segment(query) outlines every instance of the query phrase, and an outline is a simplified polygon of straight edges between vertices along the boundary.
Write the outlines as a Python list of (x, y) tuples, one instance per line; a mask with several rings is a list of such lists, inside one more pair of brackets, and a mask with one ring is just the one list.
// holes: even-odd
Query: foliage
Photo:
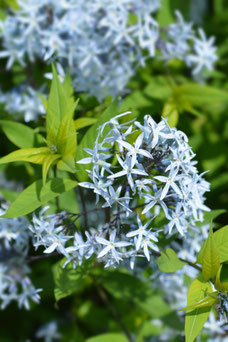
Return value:
[[(53, 30), (49, 46), (45, 40), (32, 47), (45, 46), (47, 60), (42, 57), (43, 50), (37, 50), (34, 56), (27, 49), (32, 40), (23, 48), (23, 58), (13, 62), (10, 70), (6, 68), (6, 60), (0, 59), (2, 74), (0, 97), (0, 198), (1, 202), (0, 235), (0, 270), (1, 340), (7, 342), (33, 340), (79, 342), (169, 341), (177, 342), (185, 338), (186, 342), (223, 341), (227, 332), (225, 322), (228, 312), (228, 228), (227, 224), (228, 190), (227, 146), (228, 136), (227, 112), (228, 104), (227, 60), (228, 7), (225, 1), (207, 1), (207, 11), (199, 2), (194, 13), (194, 1), (165, 0), (158, 10), (160, 1), (150, 1), (153, 20), (148, 30), (158, 25), (159, 30), (156, 50), (154, 54), (146, 48), (139, 51), (147, 35), (136, 39), (136, 31), (131, 31), (132, 25), (139, 26), (138, 13), (141, 9), (122, 11), (130, 13), (127, 21), (121, 43), (113, 43), (119, 30), (112, 32), (114, 21), (108, 23), (106, 52), (98, 51), (98, 61), (103, 60), (103, 66), (89, 59), (76, 75), (76, 65), (70, 63), (70, 57), (59, 53), (67, 50), (60, 41), (68, 41), (70, 33), (63, 32), (56, 46)], [(193, 196), (191, 192), (192, 221), (181, 221), (184, 235), (176, 234), (178, 215), (187, 215), (187, 204), (178, 213), (178, 203), (187, 203), (186, 198), (176, 198), (172, 189), (163, 195), (167, 211), (158, 204), (145, 211), (146, 190), (132, 187), (126, 182), (128, 176), (116, 177), (120, 160), (128, 159), (134, 149), (144, 149), (144, 156), (137, 154), (134, 168), (142, 170), (151, 140), (144, 138), (141, 146), (134, 145), (140, 135), (134, 119), (145, 128), (148, 112), (153, 116), (147, 121), (162, 133), (167, 133), (160, 123), (162, 116), (166, 118), (172, 132), (184, 132), (189, 139), (186, 154), (192, 149), (196, 155), (198, 174), (211, 183), (211, 190), (205, 196), (206, 184)], [(182, 45), (178, 45), (178, 30), (190, 21), (200, 24), (208, 36), (216, 36), (217, 58), (215, 70), (209, 71), (201, 83), (197, 83), (188, 69), (197, 67), (187, 58), (194, 52), (195, 39), (204, 40), (199, 31), (194, 30), (193, 38), (181, 39)], [(161, 163), (153, 160), (156, 165), (151, 172), (153, 187), (147, 179), (144, 184), (155, 197), (156, 191), (165, 187), (160, 177), (167, 176), (169, 163), (175, 159), (166, 151)], [(33, 14), (36, 10), (24, 9), (23, 16), (16, 1), (1, 1), (0, 18), (7, 24), (7, 18), (18, 15), (26, 27), (27, 13)], [(110, 152), (103, 142), (107, 137), (113, 144), (108, 168), (99, 173), (93, 164), (77, 163), (96, 150), (100, 157), (97, 164)], [(68, 11), (65, 0), (50, 11), (46, 10), (44, 16), (58, 15), (58, 21), (49, 22), (60, 32), (70, 22), (62, 21), (63, 26), (55, 26)], [(77, 49), (77, 60), (80, 65), (88, 54), (88, 40), (80, 40), (81, 44), (71, 46)], [(89, 2), (89, 18), (106, 21), (108, 12), (104, 12), (103, 18), (96, 2)], [(77, 34), (92, 39), (96, 36), (101, 41), (105, 31), (97, 27), (97, 31), (89, 36), (89, 31)], [(173, 140), (167, 136), (153, 151), (159, 157), (159, 148), (165, 150)], [(116, 179), (112, 184), (115, 194), (107, 193), (102, 186), (111, 179)], [(50, 86), (43, 89), (44, 75), (52, 73)], [(1, 34), (2, 52), (7, 47), (4, 42), (9, 38), (6, 30)], [(189, 43), (181, 59), (178, 48), (182, 47), (184, 42)], [(150, 238), (153, 243), (146, 249), (142, 242)], [(64, 74), (56, 62), (64, 59)], [(185, 20), (183, 24), (174, 10), (179, 10)], [(177, 176), (190, 175), (185, 167)], [(131, 235), (141, 229), (149, 235)], [(24, 41), (33, 32), (31, 27), (23, 37)], [(213, 46), (205, 41), (213, 59)], [(186, 184), (176, 181), (182, 192)], [(115, 119), (117, 115), (129, 111), (128, 115)], [(96, 204), (94, 198), (102, 195), (103, 199)], [(116, 200), (120, 186), (122, 200)], [(112, 92), (120, 97), (116, 99), (109, 98)], [(132, 128), (127, 138), (125, 132), (132, 124)], [(193, 202), (197, 202), (198, 208), (194, 213)], [(148, 13), (141, 7), (143, 18)], [(139, 175), (134, 181), (145, 180)], [(42, 23), (42, 13), (36, 19)], [(143, 20), (142, 27), (144, 34), (146, 25)], [(90, 94), (98, 94), (99, 101)], [(110, 263), (111, 255), (117, 263)], [(135, 41), (133, 46), (126, 37)], [(131, 46), (131, 53), (127, 53), (127, 47)], [(101, 186), (95, 188), (87, 183)], [(77, 90), (86, 90), (85, 95)], [(168, 50), (169, 43), (175, 44)], [(21, 44), (19, 37), (15, 44)], [(177, 54), (167, 57), (173, 51)], [(91, 27), (98, 23), (93, 20)], [(38, 30), (34, 35), (40, 37)]]

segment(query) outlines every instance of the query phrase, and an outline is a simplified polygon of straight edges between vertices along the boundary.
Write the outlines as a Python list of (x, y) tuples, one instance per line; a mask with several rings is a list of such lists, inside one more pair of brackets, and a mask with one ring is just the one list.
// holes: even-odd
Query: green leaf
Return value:
[(33, 129), (26, 125), (16, 122), (5, 120), (0, 120), (0, 125), (3, 131), (9, 140), (14, 144), (20, 148), (29, 148), (34, 147), (36, 141), (42, 142), (43, 138), (40, 134), (36, 133)]
[(189, 17), (190, 8), (191, 2), (187, 1), (179, 0), (169, 0), (169, 4), (171, 12), (173, 13), (178, 9), (184, 17), (184, 18), (188, 19)]
[(66, 116), (61, 120), (57, 138), (57, 150), (62, 156), (66, 156), (70, 155), (74, 158), (75, 158), (77, 143), (76, 136), (76, 132), (74, 124), (74, 122), (71, 116)]
[(208, 280), (216, 276), (218, 270), (220, 266), (219, 253), (215, 242), (214, 237), (212, 226), (212, 224), (211, 224), (208, 238), (206, 241), (206, 243), (203, 255), (202, 266), (202, 272), (205, 280)]
[(162, 272), (170, 273), (171, 272), (175, 272), (187, 264), (179, 259), (176, 254), (175, 251), (169, 248), (162, 252), (161, 251), (161, 255), (156, 262), (159, 268)]
[[(218, 251), (220, 262), (223, 263), (227, 261), (228, 261), (228, 226), (224, 226), (218, 230), (213, 234), (215, 243)], [(206, 245), (206, 240), (202, 246), (197, 258), (197, 262), (201, 264), (202, 264), (203, 260), (203, 256)]]
[(174, 22), (175, 20), (173, 11), (171, 11), (170, 6), (170, 0), (163, 0), (162, 5), (159, 11), (158, 10), (157, 20), (159, 24), (159, 26), (166, 26)]
[(73, 98), (74, 90), (72, 83), (71, 77), (69, 71), (69, 69), (68, 69), (63, 83), (63, 87), (67, 96)]
[(168, 118), (168, 122), (170, 126), (171, 127), (175, 127), (177, 125), (179, 117), (179, 114), (177, 109), (174, 104), (166, 103), (163, 108), (162, 115), (163, 116)]
[(0, 159), (0, 164), (4, 164), (12, 162), (21, 161), (29, 162), (37, 164), (43, 164), (44, 161), (47, 156), (50, 155), (51, 151), (48, 147), (41, 147), (39, 148), (32, 148), (20, 149), (15, 151)]
[[(104, 112), (93, 126), (88, 129), (88, 130), (82, 139), (77, 149), (76, 160), (79, 160), (83, 158), (87, 155), (84, 150), (84, 148), (89, 148), (93, 149), (94, 143), (97, 137), (98, 133), (98, 127), (106, 122), (116, 115), (118, 115), (118, 100), (113, 101), (111, 104)], [(88, 174), (85, 170), (90, 168), (90, 166), (88, 165), (77, 164), (77, 169), (78, 171), (77, 176), (80, 181), (84, 181), (88, 178)], [(107, 132), (109, 128), (107, 125), (103, 133), (103, 137)]]
[(167, 78), (163, 76), (160, 76), (156, 77), (152, 77), (148, 85), (145, 89), (145, 94), (150, 97), (153, 98), (164, 101), (168, 99), (172, 94), (172, 88), (168, 78)]
[(67, 264), (67, 266), (63, 269), (63, 265), (66, 260), (65, 258), (59, 262), (54, 265), (53, 269), (53, 273), (55, 285), (54, 293), (56, 301), (71, 295), (76, 292), (84, 288), (86, 284), (92, 281), (88, 276), (88, 272), (94, 267), (94, 263), (92, 258), (88, 259), (89, 260), (84, 260), (81, 266), (77, 265), (77, 266), (74, 270), (71, 263)]
[(154, 294), (151, 288), (149, 282), (148, 284), (125, 272), (114, 270), (106, 270), (97, 280), (103, 288), (104, 287), (115, 298), (123, 300), (134, 303), (136, 306), (148, 314), (152, 317), (157, 318), (163, 317), (171, 313), (172, 311), (168, 305), (164, 301), (160, 296)]
[(48, 171), (52, 164), (54, 164), (55, 161), (61, 157), (60, 155), (56, 154), (49, 154), (45, 159), (42, 165), (42, 177), (44, 185), (46, 182), (47, 175)]
[(13, 202), (18, 196), (19, 195), (18, 192), (13, 191), (11, 190), (0, 188), (0, 194), (2, 194), (3, 198), (8, 201), (11, 202)]
[(215, 288), (219, 291), (225, 292), (223, 291), (225, 291), (224, 287), (221, 282), (220, 278), (221, 276), (221, 272), (223, 265), (221, 264), (219, 269), (216, 275), (215, 286)]
[(11, 205), (6, 213), (3, 217), (9, 218), (18, 217), (26, 215), (40, 207), (66, 191), (68, 191), (77, 186), (77, 182), (73, 181), (69, 179), (59, 179), (57, 178), (48, 180), (44, 186), (42, 180), (38, 180), (33, 183), (23, 191)]
[(58, 161), (57, 164), (57, 169), (61, 171), (66, 171), (71, 173), (75, 173), (76, 171), (75, 166), (75, 162), (74, 158), (71, 157), (73, 156), (68, 156), (64, 157), (64, 159)]
[(223, 291), (225, 294), (228, 290), (228, 264), (223, 264), (220, 270), (220, 275), (219, 273), (221, 288), (222, 288), (221, 291)]
[[(51, 85), (50, 96), (49, 94), (48, 103), (46, 121), (47, 133), (51, 128), (52, 132), (52, 136), (57, 136), (60, 125), (61, 120), (66, 116), (72, 117), (74, 111), (76, 106), (72, 97), (67, 94), (64, 88), (64, 85), (60, 82), (55, 68), (52, 64), (53, 77)], [(68, 84), (67, 86), (67, 93), (68, 91)]]
[(92, 337), (86, 340), (85, 342), (128, 342), (128, 340), (123, 334), (115, 333), (105, 333), (107, 334), (103, 334)]
[(77, 118), (74, 122), (76, 131), (77, 130), (78, 130), (85, 127), (92, 125), (99, 119), (95, 118), (87, 117), (83, 117), (78, 119)]
[(196, 83), (189, 83), (182, 85), (178, 86), (179, 90), (184, 96), (185, 98), (191, 105), (196, 106), (201, 106), (205, 104), (213, 104), (216, 102), (228, 101), (228, 92), (225, 91), (220, 89), (198, 84)]
[(205, 212), (204, 215), (203, 222), (198, 222), (197, 225), (198, 226), (200, 227), (201, 226), (211, 222), (212, 221), (217, 217), (222, 214), (226, 212), (226, 210), (224, 209), (215, 209), (217, 210), (212, 210), (208, 212)]
[(215, 244), (216, 244), (218, 251), (221, 264), (222, 263), (228, 261), (228, 225), (226, 225), (215, 232), (214, 235)]
[(217, 297), (218, 293), (217, 291), (211, 293), (210, 294), (209, 292), (207, 296), (198, 302), (194, 304), (188, 306), (180, 310), (181, 311), (187, 311), (195, 309), (200, 308), (210, 307), (218, 302), (218, 301)]
[[(205, 307), (203, 308), (198, 308), (186, 313), (185, 322), (185, 328), (186, 342), (193, 342), (203, 327), (208, 318), (210, 311), (211, 307)], [(189, 288), (187, 300), (187, 305), (190, 306), (198, 302), (206, 297), (208, 292), (211, 292), (212, 290), (210, 283), (205, 281), (201, 279), (195, 279), (191, 284)]]

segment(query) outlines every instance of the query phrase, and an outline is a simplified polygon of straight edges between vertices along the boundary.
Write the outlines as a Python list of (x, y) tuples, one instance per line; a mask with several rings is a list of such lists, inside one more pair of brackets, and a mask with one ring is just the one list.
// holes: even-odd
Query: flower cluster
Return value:
[[(31, 300), (39, 304), (40, 297), (38, 293), (42, 290), (40, 289), (35, 289), (28, 275), (31, 272), (26, 259), (28, 255), (30, 234), (28, 232), (28, 221), (24, 218), (8, 219), (0, 218), (0, 296), (1, 308), (4, 309), (11, 301), (16, 300), (20, 308), (24, 307), (29, 310), (30, 306), (29, 301)], [(5, 213), (5, 208), (0, 212), (1, 216)]]
[(51, 321), (41, 326), (36, 333), (36, 338), (40, 339), (42, 338), (44, 342), (52, 342), (60, 339), (63, 336), (59, 333), (58, 329), (58, 325), (56, 321)]
[(221, 320), (225, 318), (226, 322), (228, 322), (228, 292), (226, 292), (226, 294), (219, 292), (218, 297), (219, 302), (218, 305), (218, 312)]
[(27, 85), (21, 85), (18, 87), (16, 87), (12, 90), (4, 93), (4, 92), (0, 90), (0, 104), (3, 104), (5, 111), (10, 114), (13, 114), (19, 118), (24, 118), (24, 121), (27, 122), (34, 120), (36, 120), (39, 115), (45, 114), (45, 110), (43, 106), (42, 102), (38, 95), (38, 93), (31, 87)]
[[(83, 258), (88, 259), (93, 255), (96, 255), (98, 259), (104, 261), (106, 267), (113, 266), (120, 263), (123, 259), (128, 258), (133, 255), (132, 251), (127, 251), (126, 247), (133, 245), (128, 241), (120, 241), (119, 237), (117, 237), (117, 229), (110, 230), (110, 223), (96, 229), (90, 229), (90, 231), (85, 231), (84, 236), (77, 232), (72, 235), (68, 235), (67, 228), (67, 224), (63, 224), (65, 212), (58, 215), (45, 215), (45, 211), (47, 208), (46, 206), (40, 213), (38, 218), (34, 213), (33, 218), (33, 224), (29, 227), (33, 234), (33, 244), (36, 249), (40, 246), (45, 246), (44, 253), (52, 253), (55, 251), (65, 256), (66, 260), (64, 267), (70, 262), (72, 262), (74, 268), (82, 264)], [(157, 241), (156, 235), (150, 232), (150, 237)], [(138, 233), (138, 238), (142, 239), (143, 234), (145, 231)], [(142, 226), (140, 220), (138, 221), (142, 228), (147, 228)], [(105, 239), (108, 235), (110, 239)], [(156, 250), (156, 245), (153, 246)], [(114, 223), (111, 228), (114, 226)], [(148, 251), (147, 246), (146, 249)]]
[(182, 16), (181, 16), (180, 12), (176, 11), (177, 21), (176, 23), (172, 24), (167, 27), (167, 41), (160, 41), (161, 50), (163, 55), (163, 59), (168, 60), (175, 58), (185, 61), (188, 66), (192, 68), (192, 73), (196, 80), (198, 79), (199, 81), (205, 76), (204, 73), (206, 71), (212, 71), (215, 63), (217, 59), (216, 50), (214, 43), (215, 38), (211, 37), (207, 40), (206, 36), (204, 32), (200, 27), (198, 30), (198, 35), (194, 32), (192, 27), (192, 23), (185, 23)]
[[(144, 205), (142, 213), (150, 217), (156, 216), (161, 212), (167, 220), (165, 231), (171, 234), (173, 230), (177, 230), (183, 236), (188, 227), (194, 227), (196, 222), (203, 220), (203, 211), (210, 211), (204, 203), (204, 193), (209, 190), (209, 183), (203, 179), (203, 174), (199, 174), (194, 159), (194, 154), (188, 144), (187, 136), (175, 128), (170, 128), (166, 120), (162, 119), (158, 124), (149, 115), (145, 116), (143, 125), (137, 121), (119, 124), (118, 119), (130, 113), (122, 113), (101, 126), (93, 150), (85, 149), (91, 156), (77, 162), (83, 164), (92, 163), (92, 171), (88, 171), (91, 182), (82, 182), (78, 185), (92, 189), (97, 197), (101, 196), (105, 201), (103, 208), (115, 204), (122, 206), (128, 215), (131, 211), (131, 202), (139, 197)], [(102, 135), (107, 125), (111, 128), (105, 136)], [(132, 144), (133, 134), (138, 136)], [(118, 172), (113, 173), (114, 168), (118, 168)], [(112, 165), (114, 155), (116, 159)]]
[(185, 23), (180, 13), (177, 11), (177, 22), (165, 28), (160, 28), (158, 23), (152, 16), (160, 6), (160, 0), (115, 0), (93, 1), (73, 0), (69, 1), (63, 0), (59, 1), (49, 0), (36, 1), (32, 0), (23, 1), (19, 0), (19, 10), (7, 15), (6, 19), (0, 22), (3, 45), (3, 49), (0, 53), (0, 57), (8, 57), (7, 68), (11, 68), (15, 61), (19, 61), (24, 67), (28, 58), (31, 63), (40, 58), (48, 63), (52, 61), (59, 62), (64, 69), (68, 66), (73, 80), (74, 86), (77, 91), (96, 96), (100, 100), (111, 93), (114, 97), (123, 92), (130, 78), (134, 74), (137, 67), (145, 64), (145, 59), (156, 56), (156, 50), (160, 51), (165, 60), (177, 58), (185, 61), (189, 67), (193, 67), (193, 74), (197, 76), (203, 74), (205, 70), (212, 70), (217, 57), (213, 44), (214, 38), (207, 40), (201, 28), (198, 37), (192, 28), (192, 24)]
[[(86, 152), (91, 155), (77, 162), (81, 164), (92, 163), (92, 170), (88, 170), (91, 182), (80, 182), (79, 186), (92, 189), (98, 199), (103, 198), (103, 204), (101, 210), (111, 210), (109, 222), (100, 223), (96, 230), (92, 229), (82, 234), (77, 232), (73, 235), (68, 233), (68, 229), (64, 221), (64, 213), (52, 216), (44, 215), (45, 209), (41, 212), (39, 219), (34, 215), (33, 224), (30, 228), (34, 235), (33, 243), (36, 248), (42, 245), (45, 249), (45, 253), (59, 252), (67, 258), (66, 263), (73, 262), (74, 267), (81, 263), (84, 258), (88, 259), (95, 254), (99, 260), (104, 262), (106, 267), (117, 265), (124, 260), (129, 259), (132, 269), (137, 257), (146, 257), (148, 261), (154, 253), (158, 252), (157, 246), (159, 230), (150, 224), (156, 217), (165, 220), (164, 233), (175, 234), (177, 230), (182, 236), (199, 221), (203, 221), (203, 211), (210, 209), (204, 205), (204, 193), (209, 190), (209, 185), (198, 172), (195, 166), (196, 162), (192, 160), (194, 155), (188, 144), (186, 135), (174, 128), (170, 128), (165, 119), (157, 124), (149, 115), (145, 116), (143, 125), (137, 121), (119, 123), (119, 118), (127, 116), (128, 112), (114, 117), (99, 128), (98, 136), (94, 145), (94, 150), (86, 149)], [(132, 215), (133, 210), (142, 208), (141, 214), (146, 216), (145, 222), (138, 211), (137, 218), (137, 224), (135, 224), (135, 215)]]

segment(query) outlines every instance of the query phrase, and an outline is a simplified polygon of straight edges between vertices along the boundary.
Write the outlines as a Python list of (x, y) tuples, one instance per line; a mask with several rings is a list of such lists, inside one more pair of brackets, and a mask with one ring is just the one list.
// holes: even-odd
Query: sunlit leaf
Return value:
[(60, 179), (57, 178), (48, 180), (43, 186), (43, 181), (39, 180), (34, 182), (21, 193), (19, 195), (9, 208), (7, 212), (3, 217), (8, 217), (8, 218), (24, 216), (42, 206), (50, 201), (64, 192), (68, 191), (77, 186), (77, 182), (73, 181), (69, 179)]
[(162, 252), (161, 251), (161, 255), (156, 261), (156, 262), (159, 268), (162, 272), (170, 273), (171, 272), (175, 272), (187, 264), (179, 259), (176, 254), (175, 251), (169, 248)]
[[(200, 332), (208, 318), (210, 311), (211, 307), (206, 307), (202, 308), (198, 308), (186, 313), (185, 322), (185, 328), (186, 342), (193, 342), (197, 336)], [(205, 281), (201, 279), (195, 279), (191, 284), (189, 288), (187, 299), (187, 306), (190, 306), (198, 302), (206, 297), (208, 293), (212, 292), (212, 289), (210, 283)]]
[(85, 127), (93, 125), (97, 120), (97, 118), (87, 117), (83, 117), (78, 119), (77, 118), (74, 122), (76, 131), (77, 130), (78, 130)]
[(108, 334), (103, 334), (92, 337), (86, 340), (85, 342), (112, 342), (110, 341), (117, 342), (128, 342), (128, 340), (123, 334), (117, 333), (106, 333)]
[(26, 125), (20, 123), (7, 120), (0, 120), (0, 126), (7, 137), (10, 141), (20, 148), (30, 148), (34, 147), (36, 142), (42, 143), (43, 142), (43, 138), (40, 134), (36, 133), (33, 129)]
[(0, 159), (0, 164), (10, 163), (13, 162), (20, 161), (24, 161), (33, 163), (38, 164), (43, 164), (43, 163), (45, 159), (51, 152), (49, 148), (47, 147), (42, 147), (38, 148), (34, 148), (20, 149), (15, 151)]
[(91, 283), (91, 279), (87, 277), (89, 271), (93, 266), (93, 259), (84, 260), (81, 266), (79, 264), (74, 270), (70, 262), (64, 269), (63, 266), (66, 260), (65, 258), (64, 258), (59, 262), (54, 265), (53, 269), (53, 273), (55, 285), (54, 293), (56, 301), (58, 301), (63, 298), (69, 296), (78, 291), (83, 289), (87, 283)]
[(61, 156), (57, 154), (48, 154), (42, 165), (42, 175), (43, 183), (47, 182), (46, 181), (47, 174), (49, 169), (53, 163), (57, 161), (55, 160), (58, 160)]
[(214, 237), (212, 226), (212, 224), (211, 224), (208, 238), (206, 241), (206, 243), (203, 255), (202, 266), (202, 272), (205, 279), (206, 280), (208, 280), (216, 276), (218, 270), (220, 266), (219, 253), (215, 242)]

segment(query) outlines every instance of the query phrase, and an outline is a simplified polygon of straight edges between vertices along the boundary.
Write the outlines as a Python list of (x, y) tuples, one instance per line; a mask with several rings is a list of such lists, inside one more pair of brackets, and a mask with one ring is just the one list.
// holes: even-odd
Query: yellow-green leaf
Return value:
[(36, 143), (40, 143), (43, 141), (43, 137), (28, 126), (20, 123), (7, 120), (0, 120), (0, 125), (7, 138), (18, 147), (21, 148), (33, 148)]
[(66, 74), (63, 84), (64, 89), (67, 96), (73, 98), (74, 90), (72, 83), (71, 77), (69, 72), (69, 68), (66, 73)]
[(57, 166), (58, 170), (63, 171), (67, 171), (73, 173), (77, 172), (76, 171), (75, 164), (75, 160), (73, 156), (69, 155), (68, 155), (66, 156), (65, 156), (60, 160), (57, 162)]
[(76, 131), (77, 130), (78, 130), (85, 127), (92, 125), (97, 121), (97, 118), (85, 117), (83, 117), (78, 119), (77, 118), (74, 122)]
[[(203, 308), (198, 308), (186, 313), (185, 322), (185, 328), (186, 342), (193, 342), (203, 327), (208, 318), (210, 311), (211, 307), (205, 307)], [(194, 280), (191, 284), (189, 288), (187, 299), (187, 306), (190, 306), (198, 302), (206, 297), (212, 290), (210, 283), (203, 280), (199, 278)]]
[(220, 264), (219, 253), (215, 242), (212, 228), (212, 224), (211, 224), (208, 238), (206, 241), (206, 243), (203, 255), (202, 268), (202, 272), (205, 280), (208, 280), (216, 276), (218, 270), (220, 266)]
[(58, 154), (50, 154), (48, 155), (47, 155), (42, 165), (42, 175), (43, 183), (45, 184), (48, 171), (52, 164), (62, 156)]
[(45, 159), (50, 153), (50, 149), (47, 147), (42, 147), (38, 148), (34, 148), (20, 149), (15, 151), (0, 159), (0, 164), (4, 164), (12, 162), (20, 161), (24, 161), (33, 163), (38, 164), (43, 164), (43, 163)]
[(210, 86), (202, 85), (195, 83), (189, 83), (179, 86), (179, 91), (183, 94), (185, 98), (191, 105), (196, 106), (201, 106), (205, 104), (211, 103), (214, 104), (214, 103), (224, 101), (228, 101), (228, 92), (217, 88), (214, 88)]
[(175, 127), (177, 125), (179, 117), (178, 109), (174, 106), (176, 105), (172, 103), (166, 103), (164, 106), (162, 113), (162, 117), (163, 116), (168, 118), (168, 122), (170, 126), (171, 127)]
[(124, 335), (120, 333), (107, 333), (99, 335), (86, 339), (86, 341), (84, 342), (128, 342), (128, 340), (125, 335)]
[(226, 225), (215, 232), (214, 237), (215, 242), (219, 253), (220, 261), (222, 263), (228, 261), (228, 225)]
[(22, 192), (11, 205), (8, 210), (6, 214), (1, 217), (9, 218), (18, 217), (26, 215), (32, 212), (61, 194), (72, 189), (77, 186), (77, 182), (67, 179), (53, 178), (55, 179), (49, 179), (43, 186), (43, 181), (39, 180), (33, 183)]
[(72, 116), (76, 107), (73, 97), (68, 93), (68, 84), (65, 92), (64, 85), (60, 82), (55, 68), (52, 64), (53, 79), (52, 80), (50, 94), (48, 100), (47, 112), (46, 121), (47, 133), (51, 128), (54, 136), (57, 136), (60, 125), (61, 120), (66, 116)]
[(57, 147), (58, 153), (59, 153), (64, 156), (65, 155), (71, 155), (75, 158), (77, 143), (76, 136), (76, 132), (74, 124), (74, 122), (71, 116), (66, 116), (61, 120), (57, 138)]
[(187, 264), (179, 259), (176, 254), (175, 251), (169, 248), (162, 252), (161, 251), (161, 256), (158, 258), (156, 262), (159, 268), (162, 272), (170, 273), (171, 272), (175, 272)]
[(209, 293), (208, 294), (206, 297), (194, 304), (188, 306), (180, 310), (181, 311), (188, 311), (199, 308), (211, 307), (213, 305), (218, 302), (218, 301), (217, 297), (218, 293), (216, 290), (215, 292)]
[(218, 271), (216, 276), (215, 287), (218, 291), (227, 292), (228, 290), (228, 265), (224, 264), (225, 265), (221, 265)]

